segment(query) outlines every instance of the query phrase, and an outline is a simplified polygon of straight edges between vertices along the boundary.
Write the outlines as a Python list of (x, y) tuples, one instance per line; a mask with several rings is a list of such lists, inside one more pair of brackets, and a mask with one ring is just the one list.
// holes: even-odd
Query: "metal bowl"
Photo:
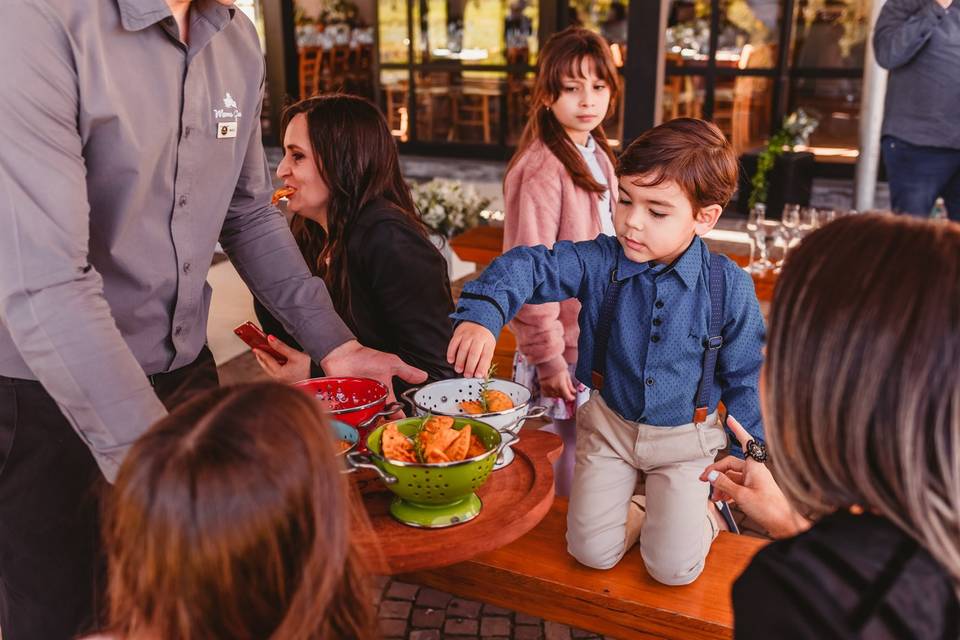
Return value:
[[(502, 391), (515, 403), (513, 408), (497, 412), (491, 412), (480, 414), (467, 414), (460, 406), (460, 402), (476, 400), (480, 397), (483, 380), (476, 378), (455, 378), (434, 382), (420, 387), (407, 390), (402, 395), (413, 407), (418, 416), (423, 416), (428, 414), (455, 417), (467, 417), (479, 420), (502, 432), (511, 434), (514, 438), (509, 444), (515, 443), (519, 438), (519, 432), (526, 419), (542, 417), (546, 412), (546, 407), (530, 407), (531, 391), (526, 387), (510, 380), (500, 379), (491, 379), (487, 389)], [(508, 444), (503, 453), (502, 460), (496, 465), (495, 470), (509, 465), (515, 457)]]
[(469, 521), (479, 515), (482, 504), (474, 492), (487, 480), (501, 451), (513, 438), (508, 434), (504, 434), (486, 423), (470, 418), (455, 418), (453, 428), (458, 430), (469, 424), (472, 432), (488, 449), (481, 455), (459, 461), (433, 464), (400, 462), (387, 459), (381, 453), (381, 437), (386, 426), (394, 423), (400, 432), (409, 437), (413, 438), (424, 421), (425, 417), (413, 417), (382, 424), (367, 437), (368, 454), (351, 453), (346, 457), (352, 468), (371, 468), (377, 471), (387, 486), (396, 496), (391, 506), (391, 513), (397, 520), (411, 526), (429, 528), (441, 528)]
[(388, 396), (388, 388), (377, 380), (353, 377), (321, 377), (304, 380), (293, 385), (307, 393), (314, 395), (326, 405), (327, 411), (331, 416), (352, 426), (357, 426), (383, 410)]

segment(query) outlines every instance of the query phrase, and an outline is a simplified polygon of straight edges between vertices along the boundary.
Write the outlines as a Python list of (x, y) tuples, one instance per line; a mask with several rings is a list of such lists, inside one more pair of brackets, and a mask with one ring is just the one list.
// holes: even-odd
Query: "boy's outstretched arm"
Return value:
[(497, 337), (505, 324), (527, 303), (539, 304), (549, 302), (557, 302), (578, 296), (586, 279), (592, 274), (610, 273), (607, 266), (615, 260), (617, 249), (616, 239), (611, 238), (576, 243), (559, 241), (551, 250), (542, 245), (533, 247), (519, 246), (505, 253), (493, 261), (477, 280), (467, 283), (458, 302), (456, 311), (451, 315), (457, 326), (447, 352), (448, 361), (455, 366), (456, 371), (469, 377), (486, 375)]

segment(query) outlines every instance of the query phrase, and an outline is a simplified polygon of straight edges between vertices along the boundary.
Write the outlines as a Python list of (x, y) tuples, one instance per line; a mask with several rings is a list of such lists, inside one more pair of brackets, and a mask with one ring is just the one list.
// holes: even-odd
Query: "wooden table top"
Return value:
[(630, 550), (616, 567), (606, 571), (591, 569), (581, 565), (567, 553), (565, 540), (567, 500), (558, 497), (546, 517), (531, 531), (511, 544), (441, 570), (416, 572), (405, 579), (470, 598), (619, 638), (731, 638), (733, 622), (731, 587), (757, 551), (768, 543), (764, 540), (744, 535), (720, 534), (713, 544), (703, 573), (693, 584), (671, 588), (656, 582), (647, 574), (638, 545)]

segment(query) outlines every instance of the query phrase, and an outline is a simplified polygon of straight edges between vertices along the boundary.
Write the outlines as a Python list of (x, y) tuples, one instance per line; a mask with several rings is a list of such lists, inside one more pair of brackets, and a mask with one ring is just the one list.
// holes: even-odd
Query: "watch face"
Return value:
[(765, 462), (767, 458), (767, 451), (765, 443), (754, 441), (756, 440), (752, 440), (747, 443), (746, 452), (748, 456), (749, 456), (758, 462)]

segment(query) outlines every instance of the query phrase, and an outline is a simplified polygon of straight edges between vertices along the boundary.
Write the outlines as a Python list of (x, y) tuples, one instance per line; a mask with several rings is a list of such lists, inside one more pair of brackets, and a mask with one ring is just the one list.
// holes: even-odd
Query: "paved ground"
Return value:
[(508, 639), (523, 640), (563, 640), (604, 638), (596, 634), (509, 610), (455, 597), (447, 593), (382, 577), (377, 581), (375, 598), (378, 608), (381, 630), (385, 639), (426, 640), (439, 640), (445, 638), (482, 638), (486, 640)]

